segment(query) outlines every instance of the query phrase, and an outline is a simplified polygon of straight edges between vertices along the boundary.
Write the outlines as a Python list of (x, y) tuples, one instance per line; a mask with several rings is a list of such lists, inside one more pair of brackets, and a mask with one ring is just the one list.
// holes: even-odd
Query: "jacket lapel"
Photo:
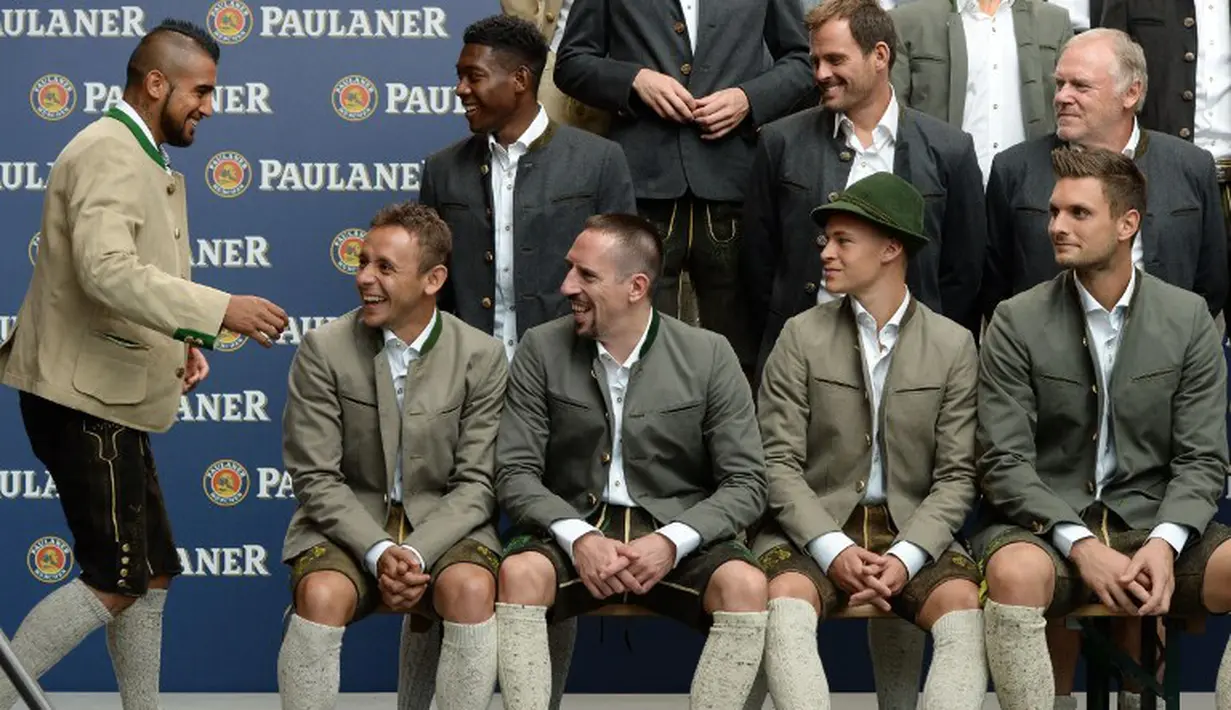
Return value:
[(370, 338), (374, 352), (373, 361), (382, 447), (385, 461), (386, 490), (392, 481), (396, 468), (396, 457), (400, 442), (400, 413), (392, 381), (392, 373), (384, 348), (382, 331), (375, 329)]
[(961, 15), (956, 11), (948, 15), (948, 26), (950, 66), (949, 99), (949, 124), (957, 126), (962, 126), (968, 71), (968, 57), (966, 41)]

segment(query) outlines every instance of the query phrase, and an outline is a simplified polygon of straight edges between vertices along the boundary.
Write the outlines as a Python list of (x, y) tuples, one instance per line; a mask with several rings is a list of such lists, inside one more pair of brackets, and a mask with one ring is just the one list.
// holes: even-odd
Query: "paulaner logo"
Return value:
[(231, 507), (242, 501), (248, 493), (250, 482), (250, 478), (247, 469), (237, 461), (229, 459), (224, 459), (214, 462), (205, 472), (203, 478), (203, 488), (207, 498), (216, 505), (223, 507)]
[(243, 194), (252, 182), (252, 169), (245, 157), (236, 151), (223, 151), (216, 154), (208, 163), (206, 167), (206, 181), (211, 191), (222, 198), (233, 198)]
[(333, 264), (340, 272), (352, 276), (357, 273), (359, 266), (359, 259), (366, 233), (363, 229), (351, 228), (343, 231), (336, 235), (331, 244), (331, 257)]
[(210, 8), (207, 18), (207, 26), (212, 36), (220, 43), (231, 45), (238, 44), (248, 37), (252, 29), (253, 19), (250, 9), (242, 0), (217, 0)]
[(334, 85), (331, 96), (332, 107), (340, 117), (348, 121), (356, 122), (365, 120), (374, 114), (378, 105), (378, 90), (374, 83), (364, 76), (355, 74), (344, 77)]
[(72, 569), (73, 563), (73, 557), (71, 548), (64, 540), (56, 536), (45, 536), (37, 540), (30, 546), (27, 556), (27, 563), (30, 574), (40, 581), (49, 584), (54, 584), (64, 580)]
[(48, 74), (41, 77), (33, 84), (30, 94), (30, 104), (33, 111), (41, 118), (48, 121), (58, 121), (68, 116), (75, 108), (77, 96), (76, 88), (68, 78), (59, 74)]

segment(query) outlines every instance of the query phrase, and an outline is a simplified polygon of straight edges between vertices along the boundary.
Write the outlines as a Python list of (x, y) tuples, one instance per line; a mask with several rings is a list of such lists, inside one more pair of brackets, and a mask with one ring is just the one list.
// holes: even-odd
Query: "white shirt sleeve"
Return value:
[(807, 548), (807, 553), (815, 559), (824, 574), (828, 574), (828, 570), (834, 559), (848, 547), (855, 545), (855, 542), (842, 532), (838, 531), (824, 534), (808, 543)]
[(1189, 536), (1189, 531), (1182, 526), (1174, 523), (1164, 522), (1158, 524), (1150, 534), (1150, 538), (1160, 538), (1167, 542), (1173, 549), (1177, 556), (1181, 553), (1186, 543)]
[(927, 562), (930, 556), (920, 547), (910, 542), (902, 540), (890, 547), (887, 554), (893, 555), (901, 560), (906, 568), (908, 575), (908, 581), (912, 579)]
[(368, 570), (374, 577), (378, 576), (377, 567), (380, 558), (387, 549), (395, 545), (391, 540), (386, 539), (376, 543), (371, 547), (365, 555), (365, 562)]
[(1069, 558), (1072, 547), (1076, 542), (1095, 535), (1089, 529), (1082, 525), (1067, 523), (1059, 523), (1053, 527), (1053, 543), (1063, 557)]
[(563, 519), (551, 524), (550, 531), (560, 546), (568, 556), (570, 561), (576, 564), (573, 555), (573, 545), (577, 539), (591, 532), (600, 532), (594, 526), (581, 519)]
[(676, 548), (676, 558), (674, 567), (686, 556), (696, 550), (701, 542), (701, 535), (692, 528), (685, 524), (677, 522), (672, 522), (657, 531), (672, 541)]

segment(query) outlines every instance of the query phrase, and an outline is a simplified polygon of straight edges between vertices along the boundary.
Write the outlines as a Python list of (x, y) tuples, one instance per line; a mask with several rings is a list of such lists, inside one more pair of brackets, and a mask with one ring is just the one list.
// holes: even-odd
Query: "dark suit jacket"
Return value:
[[(544, 133), (519, 160), (514, 191), (513, 231), (515, 244), (514, 275), (518, 338), (531, 327), (569, 312), (568, 301), (558, 291), (568, 269), (564, 257), (590, 215), (608, 212), (636, 213), (636, 204), (627, 164), (619, 145), (585, 131), (551, 122)], [(421, 181), (420, 201), (436, 210), (452, 230), (453, 250), (449, 276), (439, 298), (441, 309), (454, 313), (467, 323), (491, 334), (494, 326), (495, 268), (491, 186), (491, 157), (487, 135), (472, 135), (428, 157)]]
[[(817, 288), (823, 277), (816, 239), (820, 231), (810, 218), (811, 209), (835, 198), (845, 188), (854, 156), (841, 134), (834, 138), (835, 115), (819, 107), (789, 116), (762, 129), (745, 205), (741, 266), (754, 318), (753, 332), (762, 335), (759, 362), (763, 364), (786, 320), (816, 304)], [(901, 105), (893, 173), (911, 182), (925, 198), (924, 230), (933, 242), (909, 259), (907, 281), (912, 292), (924, 305), (978, 332), (977, 299), (986, 239), (986, 217), (981, 174), (971, 136), (937, 119)]]
[[(1149, 88), (1140, 116), (1142, 126), (1190, 141), (1193, 140), (1198, 42), (1199, 28), (1195, 25), (1194, 0), (1107, 0), (1101, 20), (1102, 26), (1123, 30), (1141, 45), (1147, 60)], [(1185, 26), (1186, 18), (1193, 18), (1192, 27)]]
[[(1211, 154), (1175, 137), (1142, 128), (1135, 161), (1148, 180), (1147, 212), (1141, 225), (1146, 271), (1174, 285), (1204, 296), (1212, 313), (1222, 309), (1228, 288), (1227, 236)], [(1053, 134), (1014, 146), (995, 156), (987, 189), (989, 244), (981, 298), (984, 312), (989, 318), (1000, 301), (1060, 274), (1048, 233), (1050, 197), (1055, 184), (1050, 152), (1063, 143)]]
[[(1083, 524), (1080, 514), (1094, 502), (1097, 446), (1101, 404), (1093, 343), (1089, 342), (1083, 309), (1071, 270), (999, 305), (982, 344), (978, 401), (978, 473), (984, 501), (976, 549), (994, 538), (1009, 523), (1049, 537), (1056, 523)], [(1163, 521), (1189, 527), (1192, 540), (1202, 533), (1218, 509), (1228, 465), (1226, 364), (1216, 327), (1199, 297), (1139, 271), (1109, 385), (1118, 466), (1102, 492), (1102, 501), (1133, 529), (1148, 529)]]
[[(809, 51), (798, 0), (705, 0), (700, 3), (697, 50), (692, 52), (682, 10), (675, 0), (574, 0), (557, 57), (554, 79), (560, 90), (584, 103), (614, 113), (608, 136), (624, 146), (639, 198), (672, 199), (690, 192), (705, 200), (742, 201), (758, 127), (785, 115), (808, 94), (813, 82), (808, 56)], [(660, 118), (632, 89), (633, 78), (644, 67), (676, 78), (696, 99), (730, 87), (740, 87), (749, 98), (750, 112), (744, 122), (720, 140), (703, 140), (696, 124), (680, 124)], [(774, 61), (767, 65), (766, 48)]]
[[(694, 529), (706, 544), (740, 535), (764, 513), (767, 493), (762, 447), (750, 387), (726, 338), (655, 312), (640, 357), (632, 369), (623, 409), (622, 452), (628, 494), (662, 525), (678, 521)], [(546, 529), (556, 520), (586, 517), (596, 509), (608, 481), (612, 447), (611, 396), (594, 340), (576, 335), (571, 315), (529, 330), (513, 359), (507, 398), (497, 442), (497, 499), (514, 525), (531, 524)]]

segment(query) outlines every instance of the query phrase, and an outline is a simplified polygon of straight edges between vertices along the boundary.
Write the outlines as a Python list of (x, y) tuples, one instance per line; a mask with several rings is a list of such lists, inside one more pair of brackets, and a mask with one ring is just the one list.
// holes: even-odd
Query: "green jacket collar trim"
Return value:
[(133, 121), (126, 113), (114, 105), (106, 112), (105, 116), (118, 120), (125, 125), (137, 140), (146, 154), (162, 168), (166, 170), (167, 166), (160, 151), (150, 143), (144, 132)]

